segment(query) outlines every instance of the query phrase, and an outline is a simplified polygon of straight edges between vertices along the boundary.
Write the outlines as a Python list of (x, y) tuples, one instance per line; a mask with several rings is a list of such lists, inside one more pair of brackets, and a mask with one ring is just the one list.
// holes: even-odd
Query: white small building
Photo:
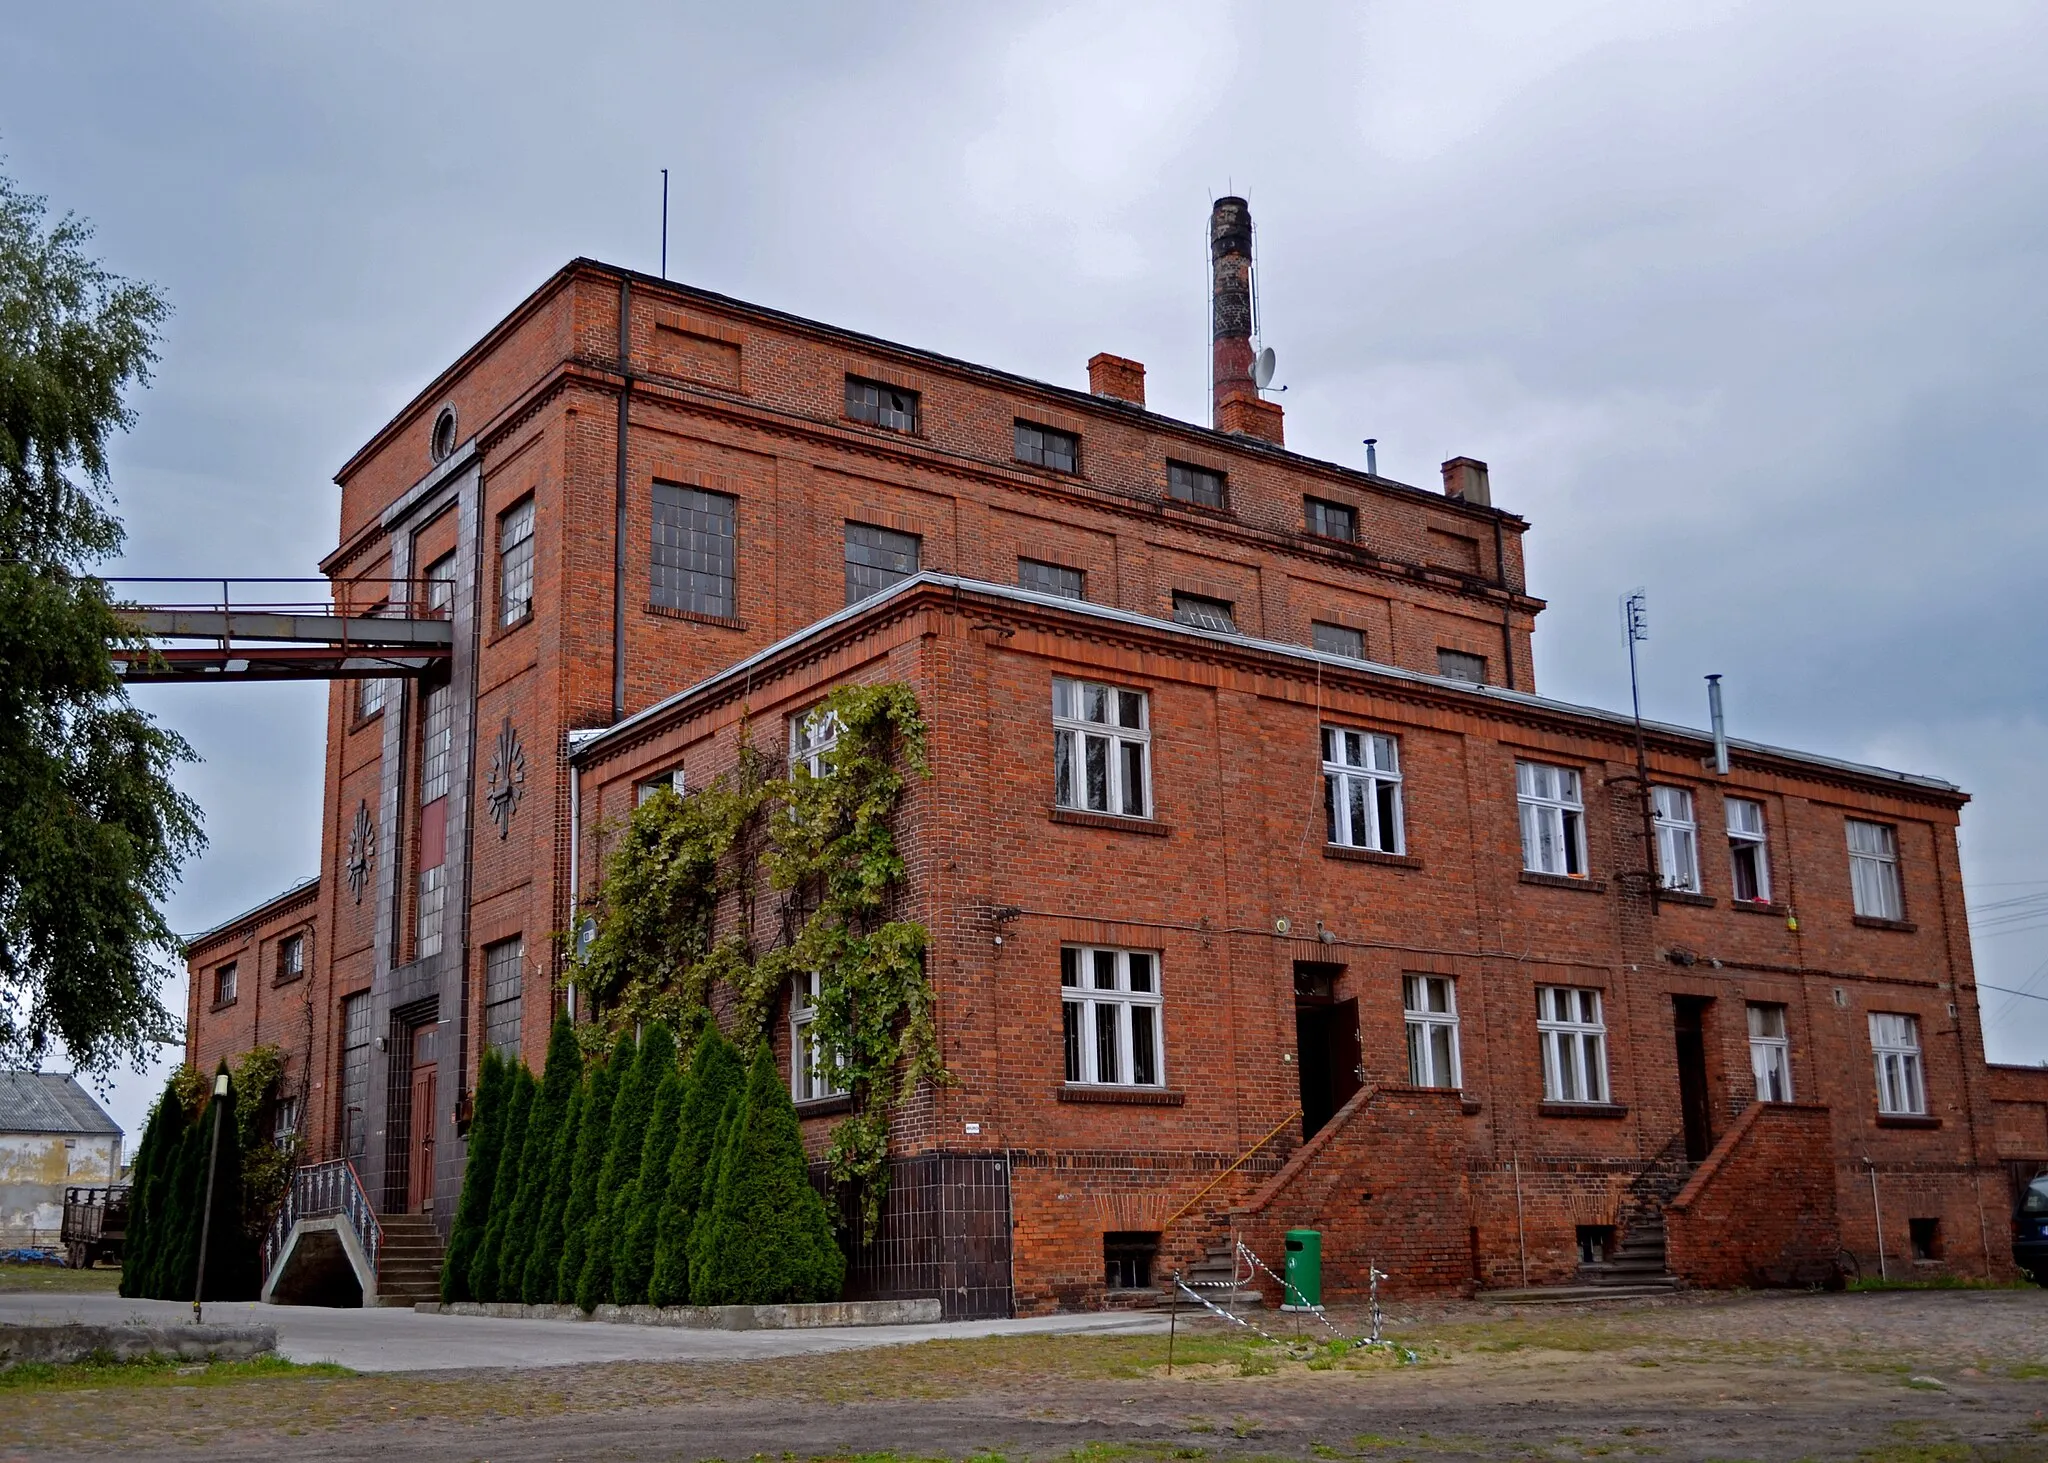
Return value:
[(66, 1186), (117, 1184), (121, 1174), (123, 1131), (70, 1074), (0, 1071), (0, 1248), (58, 1245)]

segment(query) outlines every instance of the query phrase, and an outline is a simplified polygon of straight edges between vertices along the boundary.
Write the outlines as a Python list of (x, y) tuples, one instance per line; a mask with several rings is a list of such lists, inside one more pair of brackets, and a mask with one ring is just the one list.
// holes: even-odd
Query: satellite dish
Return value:
[(1260, 390), (1265, 390), (1270, 384), (1276, 371), (1276, 355), (1272, 347), (1266, 347), (1260, 351), (1256, 359), (1253, 376), (1255, 387)]

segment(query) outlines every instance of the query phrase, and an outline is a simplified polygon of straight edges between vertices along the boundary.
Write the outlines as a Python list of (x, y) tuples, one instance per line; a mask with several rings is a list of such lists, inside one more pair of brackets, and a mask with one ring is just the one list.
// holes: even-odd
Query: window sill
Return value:
[(909, 428), (894, 427), (847, 416), (841, 419), (844, 425), (859, 431), (875, 433), (888, 437), (918, 441), (928, 440), (921, 425)]
[(293, 974), (275, 976), (272, 983), (274, 988), (283, 987), (297, 983), (305, 978), (305, 973), (303, 971)]
[(1064, 1103), (1158, 1106), (1183, 1106), (1186, 1100), (1185, 1092), (1177, 1089), (1103, 1086), (1066, 1083), (1057, 1088), (1057, 1101)]
[(822, 1117), (841, 1114), (852, 1111), (852, 1094), (841, 1094), (834, 1096), (793, 1103), (798, 1118)]
[(1582, 876), (1555, 875), (1525, 870), (1520, 874), (1520, 881), (1525, 884), (1546, 887), (1565, 889), (1597, 894), (1605, 892), (1606, 882)]
[(1915, 922), (1860, 915), (1854, 915), (1851, 922), (1857, 927), (1892, 931), (1903, 933), (1916, 933), (1918, 927)]
[(209, 1008), (209, 1013), (216, 1013), (230, 1008), (237, 1004), (238, 997), (231, 997), (226, 1000), (214, 1002)]
[(1682, 890), (1658, 890), (1656, 897), (1660, 902), (1707, 908), (1715, 907), (1716, 901), (1713, 897)]
[(1476, 1116), (1482, 1111), (1483, 1105), (1480, 1099), (1467, 1095), (1461, 1095), (1461, 1110), (1464, 1116)]
[(1071, 470), (1032, 462), (1019, 458), (1013, 458), (1011, 466), (1024, 469), (1066, 481), (1085, 481), (1085, 474), (1077, 467)]
[(1884, 1128), (1934, 1130), (1942, 1127), (1942, 1120), (1938, 1117), (1930, 1115), (1902, 1114), (1891, 1114), (1879, 1113), (1876, 1118), (1877, 1127)]
[(1326, 843), (1323, 847), (1323, 856), (1328, 859), (1411, 869), (1419, 869), (1424, 866), (1418, 857), (1404, 854), (1393, 854), (1378, 850)]
[(1782, 918), (1789, 913), (1788, 906), (1773, 902), (1730, 899), (1729, 908), (1736, 911)]
[(1625, 1104), (1605, 1103), (1584, 1103), (1562, 1102), (1545, 1100), (1539, 1104), (1538, 1113), (1542, 1117), (1575, 1119), (1616, 1120), (1625, 1118), (1629, 1109)]
[(1171, 826), (1151, 819), (1091, 812), (1055, 807), (1049, 810), (1049, 821), (1073, 826), (1097, 828), (1156, 837), (1165, 837), (1171, 835)]
[(718, 616), (677, 607), (648, 603), (645, 608), (648, 613), (662, 618), (679, 620), (735, 630), (744, 631), (747, 627), (744, 621), (736, 617)]
[(536, 615), (530, 603), (528, 609), (518, 617), (508, 622), (494, 623), (487, 645), (493, 645), (535, 622)]
[[(1170, 494), (1161, 500), (1163, 506), (1205, 517), (1227, 522), (1236, 522), (1237, 516), (1229, 506), (1215, 507), (1175, 497)], [(1330, 540), (1330, 542), (1343, 542), (1340, 540)]]

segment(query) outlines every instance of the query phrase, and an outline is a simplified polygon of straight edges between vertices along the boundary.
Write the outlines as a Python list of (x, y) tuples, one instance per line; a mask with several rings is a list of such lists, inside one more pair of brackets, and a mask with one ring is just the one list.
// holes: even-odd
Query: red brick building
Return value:
[[(1819, 1279), (1843, 1249), (1886, 1266), (2001, 1274), (2010, 1266), (2005, 1160), (2025, 1159), (2038, 1083), (1984, 1063), (1954, 834), (1964, 795), (1946, 783), (1738, 741), (1719, 772), (1709, 737), (1650, 726), (1645, 800), (1631, 722), (1535, 694), (1519, 518), (1492, 506), (1486, 465), (1460, 457), (1431, 492), (1287, 452), (1281, 413), (1252, 387), (1241, 202), (1217, 207), (1213, 427), (1147, 412), (1141, 365), (1097, 354), (1085, 392), (1042, 384), (582, 260), (565, 267), (428, 387), (342, 469), (341, 539), (324, 572), (454, 620), (446, 676), (334, 683), (320, 879), (193, 943), (189, 1054), (199, 1064), (266, 1039), (291, 1051), (311, 1156), (351, 1155), (381, 1208), (447, 1214), (461, 1182), (463, 1097), (486, 1043), (539, 1060), (567, 971), (562, 939), (599, 879), (598, 835), (658, 776), (699, 785), (731, 764), (741, 726), (777, 748), (833, 683), (891, 678), (912, 685), (931, 724), (931, 769), (902, 810), (910, 915), (926, 922), (945, 1059), (958, 1080), (904, 1114), (885, 1239), (854, 1259), (856, 1287), (941, 1294), (955, 1313), (1090, 1304), (1239, 1230), (1270, 1254), (1285, 1227), (1323, 1228), (1333, 1285), (1354, 1285), (1370, 1260), (1407, 1288), (1561, 1281), (1666, 1237), (1673, 1269), (1700, 1284)], [(823, 1141), (834, 1103), (806, 1102), (808, 1136)], [(785, 1062), (797, 1010), (770, 1022)], [(272, 970), (294, 936), (304, 976)]]

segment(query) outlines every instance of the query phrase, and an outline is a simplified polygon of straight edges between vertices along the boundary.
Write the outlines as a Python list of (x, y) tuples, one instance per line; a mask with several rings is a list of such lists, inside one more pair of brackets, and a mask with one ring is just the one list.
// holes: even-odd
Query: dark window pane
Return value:
[(1072, 434), (1020, 421), (1015, 424), (1015, 456), (1019, 461), (1067, 473), (1077, 472), (1078, 438)]
[(1356, 539), (1356, 513), (1352, 507), (1314, 498), (1305, 498), (1306, 529), (1310, 534), (1351, 542)]
[(1130, 1008), (1133, 1044), (1132, 1082), (1141, 1085), (1156, 1085), (1158, 1081), (1157, 1046), (1155, 1036), (1156, 1010), (1149, 1006), (1135, 1005)]
[(1055, 733), (1055, 760), (1056, 802), (1058, 806), (1069, 807), (1075, 806), (1073, 759), (1074, 732), (1063, 731)]
[(1217, 509), (1225, 508), (1225, 480), (1223, 475), (1209, 470), (1169, 461), (1168, 468), (1170, 496), (1179, 500)]
[(1325, 622), (1312, 622), (1312, 645), (1318, 651), (1363, 660), (1365, 656), (1364, 635), (1356, 629)]
[(846, 411), (850, 419), (898, 431), (916, 432), (920, 396), (915, 392), (848, 376), (846, 386)]
[(1079, 1083), (1082, 1079), (1080, 1026), (1082, 1006), (1076, 1002), (1063, 1002), (1063, 1028), (1065, 1059), (1065, 1081)]
[(1113, 1002), (1095, 1005), (1097, 1080), (1104, 1083), (1116, 1083), (1122, 1080), (1118, 1058), (1117, 1029), (1118, 1008)]
[(1087, 789), (1087, 808), (1101, 812), (1110, 812), (1108, 794), (1108, 757), (1109, 743), (1105, 737), (1085, 737), (1085, 770)]
[(1067, 987), (1077, 987), (1079, 983), (1078, 968), (1080, 952), (1072, 947), (1063, 947), (1061, 953), (1061, 984)]
[(1231, 603), (1176, 591), (1173, 596), (1173, 617), (1176, 623), (1199, 628), (1228, 633), (1236, 633)]
[(736, 616), (734, 585), (736, 500), (730, 496), (657, 481), (653, 486), (653, 530), (651, 599), (655, 605), (725, 618)]
[(1076, 599), (1084, 599), (1082, 572), (1055, 564), (1020, 557), (1018, 579), (1019, 587), (1042, 593)]
[(916, 574), (919, 567), (919, 541), (916, 537), (869, 525), (848, 522), (846, 529), (846, 595), (848, 604), (856, 603), (893, 586)]
[(1486, 683), (1486, 659), (1481, 656), (1449, 649), (1439, 649), (1437, 654), (1440, 676), (1480, 684)]
[(1120, 742), (1122, 757), (1122, 812), (1128, 815), (1141, 817), (1145, 815), (1144, 743), (1136, 742)]

